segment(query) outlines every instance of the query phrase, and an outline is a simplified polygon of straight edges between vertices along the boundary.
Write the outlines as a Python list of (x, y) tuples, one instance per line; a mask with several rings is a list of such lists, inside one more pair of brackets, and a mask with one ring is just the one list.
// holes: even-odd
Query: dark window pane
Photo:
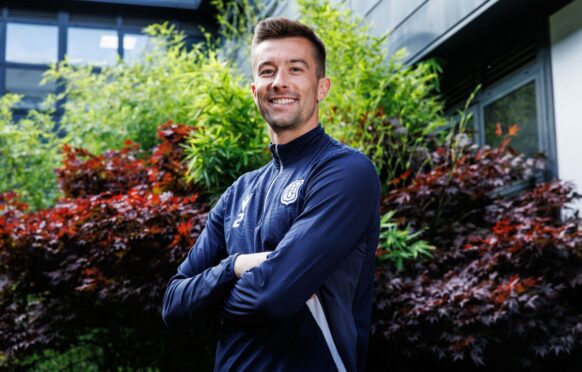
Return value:
[(535, 155), (538, 151), (537, 109), (536, 104), (535, 80), (518, 88), (484, 107), (485, 131), (485, 140), (488, 145), (497, 146), (501, 143), (503, 137), (498, 136), (496, 133), (498, 123), (504, 135), (508, 133), (509, 127), (515, 124), (519, 125), (519, 130), (517, 134), (511, 141), (510, 146), (518, 152), (531, 156)]
[(43, 70), (36, 70), (12, 68), (6, 68), (6, 88), (7, 92), (24, 94), (25, 96), (23, 100), (19, 103), (18, 108), (26, 109), (37, 108), (48, 93), (55, 91), (55, 85), (50, 83), (43, 86), (38, 85), (42, 78)]
[(118, 35), (115, 30), (97, 29), (89, 29), (72, 27), (68, 29), (68, 36), (67, 55), (71, 64), (93, 64), (98, 66), (113, 65), (116, 60), (118, 44)]
[(54, 62), (58, 59), (58, 29), (56, 26), (9, 23), (7, 25), (6, 52), (6, 61), (10, 62), (25, 63), (35, 63), (42, 64)]

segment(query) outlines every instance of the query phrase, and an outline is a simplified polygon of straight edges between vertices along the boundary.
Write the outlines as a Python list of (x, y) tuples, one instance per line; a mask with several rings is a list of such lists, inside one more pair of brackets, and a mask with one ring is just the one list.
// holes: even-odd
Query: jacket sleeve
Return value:
[(238, 254), (228, 255), (227, 253), (224, 232), (224, 204), (230, 188), (221, 197), (215, 206), (209, 213), (205, 227), (194, 245), (190, 250), (186, 258), (179, 266), (176, 273), (169, 281), (163, 298), (162, 317), (164, 322), (169, 328), (182, 329), (196, 317), (200, 317), (210, 313), (214, 309), (222, 304), (225, 295), (230, 289), (237, 278), (234, 272), (234, 260)]
[(377, 172), (368, 158), (360, 154), (356, 156), (352, 154), (339, 160), (329, 161), (319, 165), (306, 182), (305, 196), (303, 209), (275, 250), (258, 266), (244, 273), (230, 291), (221, 310), (221, 316), (234, 323), (263, 323), (277, 321), (288, 317), (296, 313), (359, 243), (365, 239), (365, 234), (378, 216), (380, 193), (380, 186)]

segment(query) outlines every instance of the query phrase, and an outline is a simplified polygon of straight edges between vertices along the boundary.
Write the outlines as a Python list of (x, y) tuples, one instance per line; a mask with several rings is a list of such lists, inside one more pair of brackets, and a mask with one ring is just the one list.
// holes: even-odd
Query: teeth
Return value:
[(294, 102), (296, 100), (292, 99), (274, 99), (272, 102), (276, 104), (290, 104)]

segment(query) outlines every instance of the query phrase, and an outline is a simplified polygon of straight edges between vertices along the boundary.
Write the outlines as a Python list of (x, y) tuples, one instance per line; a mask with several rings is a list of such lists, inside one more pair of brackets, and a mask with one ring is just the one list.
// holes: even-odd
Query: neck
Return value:
[(267, 126), (270, 139), (272, 144), (285, 144), (290, 142), (318, 126), (318, 122), (317, 117), (315, 119), (294, 128), (291, 128), (278, 131), (274, 131), (270, 125)]

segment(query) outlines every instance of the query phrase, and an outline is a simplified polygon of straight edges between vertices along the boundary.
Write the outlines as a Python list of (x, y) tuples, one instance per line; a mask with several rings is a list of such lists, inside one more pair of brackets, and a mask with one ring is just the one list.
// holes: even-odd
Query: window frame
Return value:
[[(482, 146), (486, 144), (485, 139), (485, 135), (484, 108), (491, 103), (520, 88), (533, 81), (535, 85), (536, 95), (535, 94), (537, 112), (536, 113), (538, 136), (538, 149), (548, 155), (551, 149), (548, 136), (544, 135), (547, 130), (547, 125), (544, 125), (544, 121), (548, 114), (548, 110), (547, 95), (549, 95), (544, 85), (544, 76), (541, 66), (539, 62), (532, 62), (516, 70), (490, 85), (481, 89), (477, 92), (473, 101), (466, 110), (473, 113), (473, 120), (475, 135), (474, 142)], [(463, 110), (466, 101), (460, 101), (445, 112), (446, 115), (452, 118), (458, 117), (458, 112)]]
[[(492, 195), (507, 197), (513, 197), (530, 188), (537, 183), (549, 180), (556, 174), (555, 163), (555, 147), (553, 143), (553, 137), (547, 134), (553, 130), (553, 121), (548, 120), (551, 104), (548, 100), (552, 94), (546, 87), (546, 76), (547, 72), (539, 58), (513, 71), (502, 78), (484, 88), (480, 89), (475, 95), (473, 102), (467, 108), (466, 113), (472, 113), (473, 127), (474, 132), (473, 141), (480, 146), (486, 145), (485, 138), (485, 122), (484, 107), (533, 81), (535, 85), (536, 115), (538, 135), (538, 150), (547, 157), (546, 171), (536, 171), (532, 180), (519, 181), (505, 187), (495, 190)], [(467, 100), (458, 102), (444, 113), (451, 118), (451, 123), (458, 121), (459, 113), (465, 106)]]
[(478, 119), (477, 121), (479, 138), (479, 145), (486, 145), (485, 138), (485, 107), (522, 87), (531, 82), (534, 82), (535, 92), (536, 114), (536, 118), (538, 137), (538, 142), (537, 146), (539, 151), (546, 152), (545, 145), (542, 140), (541, 130), (543, 125), (542, 120), (544, 116), (542, 111), (545, 110), (543, 103), (540, 68), (538, 64), (533, 63), (522, 67), (488, 87), (478, 94), (480, 100), (476, 103)]

